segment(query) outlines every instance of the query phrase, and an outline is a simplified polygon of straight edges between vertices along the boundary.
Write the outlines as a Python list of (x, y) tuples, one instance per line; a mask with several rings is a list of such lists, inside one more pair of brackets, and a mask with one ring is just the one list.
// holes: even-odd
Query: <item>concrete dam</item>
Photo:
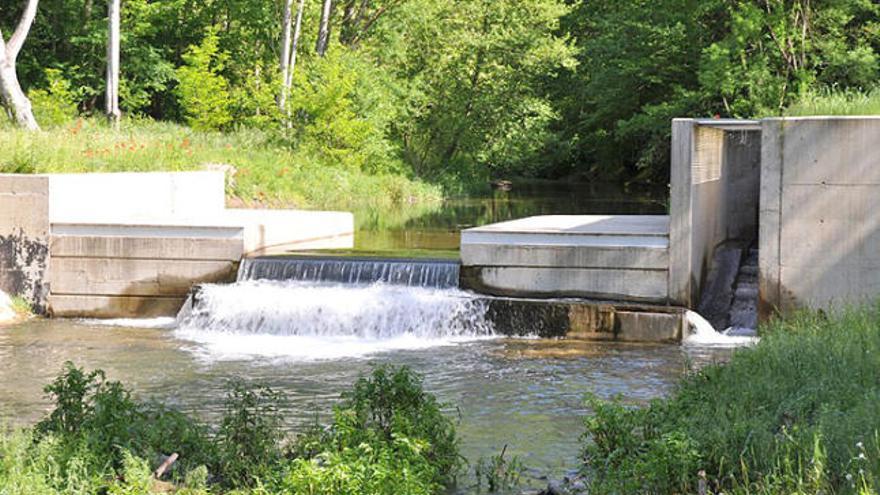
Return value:
[[(477, 337), (488, 327), (503, 334), (633, 341), (680, 341), (691, 330), (690, 309), (699, 312), (716, 328), (749, 335), (760, 318), (802, 307), (822, 309), (873, 299), (880, 295), (880, 235), (873, 217), (880, 194), (880, 154), (873, 143), (880, 142), (880, 119), (872, 117), (766, 119), (759, 121), (684, 119), (673, 120), (669, 206), (667, 215), (557, 215), (529, 217), (467, 229), (461, 232), (460, 262), (291, 255), (300, 250), (352, 247), (354, 228), (351, 213), (225, 209), (222, 172), (152, 174), (0, 175), (0, 289), (25, 296), (37, 309), (54, 316), (114, 318), (175, 315), (191, 293), (188, 321), (216, 328), (265, 326), (275, 332), (292, 331), (279, 322), (331, 310), (338, 321), (350, 321), (350, 327), (325, 330), (344, 334), (359, 325), (379, 331), (375, 321), (396, 332), (416, 328), (435, 338), (437, 325), (453, 329), (463, 320)], [(372, 308), (372, 313), (352, 313), (338, 298), (346, 298)], [(234, 301), (244, 299), (255, 305), (244, 313)], [(259, 296), (289, 309), (273, 308), (259, 302)], [(358, 292), (330, 288), (348, 286), (374, 289)], [(232, 306), (240, 309), (237, 317), (223, 312)], [(439, 320), (424, 311), (445, 313)], [(392, 314), (403, 326), (389, 323)]]

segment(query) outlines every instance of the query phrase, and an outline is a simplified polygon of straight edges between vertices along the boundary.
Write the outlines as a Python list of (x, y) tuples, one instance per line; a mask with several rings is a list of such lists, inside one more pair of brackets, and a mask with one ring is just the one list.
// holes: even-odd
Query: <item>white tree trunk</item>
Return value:
[(286, 111), (286, 103), (289, 92), (292, 85), (293, 76), (296, 64), (298, 46), (301, 34), (301, 29), (305, 0), (300, 0), (299, 3), (293, 33), (291, 46), (289, 52), (289, 58), (283, 71), (283, 76), (281, 97), (279, 103), (279, 107), (282, 111)]
[(119, 80), (120, 58), (120, 0), (108, 0), (108, 17), (109, 25), (107, 53), (106, 94), (105, 107), (108, 118), (114, 125), (118, 125), (121, 115), (119, 108)]
[(286, 83), (288, 76), (288, 70), (290, 58), (291, 31), (292, 11), (292, 6), (293, 0), (285, 0), (284, 4), (282, 24), (282, 34), (280, 50), (280, 69), (282, 85), (281, 91), (278, 100), (278, 109), (283, 111), (286, 103), (287, 90)]
[(30, 130), (39, 130), (39, 126), (34, 118), (30, 101), (21, 88), (17, 77), (16, 66), (16, 60), (35, 18), (38, 0), (28, 0), (23, 14), (15, 31), (7, 43), (1, 31), (0, 34), (0, 98), (9, 115), (16, 124), (23, 128)]
[(329, 23), (332, 6), (332, 0), (324, 0), (323, 5), (319, 31), (316, 46), (316, 51), (319, 56), (323, 57), (326, 52), (329, 41)]

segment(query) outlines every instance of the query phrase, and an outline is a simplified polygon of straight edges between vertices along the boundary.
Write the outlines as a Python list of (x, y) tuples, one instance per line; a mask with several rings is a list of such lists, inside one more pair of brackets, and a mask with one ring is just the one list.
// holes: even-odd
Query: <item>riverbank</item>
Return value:
[(189, 495), (229, 493), (244, 494), (428, 494), (441, 493), (462, 467), (455, 427), (433, 395), (423, 390), (421, 377), (406, 368), (375, 367), (370, 375), (358, 379), (343, 395), (330, 424), (318, 425), (289, 437), (281, 430), (283, 419), (278, 407), (282, 395), (268, 387), (232, 379), (227, 386), (224, 416), (218, 425), (210, 426), (164, 405), (136, 400), (122, 383), (108, 380), (102, 370), (87, 371), (68, 363), (61, 375), (43, 389), (54, 401), (54, 409), (34, 427), (0, 433), (0, 483), (4, 493), (47, 494), (97, 493), (143, 495), (172, 492)]
[(670, 396), (646, 407), (632, 408), (618, 403), (588, 400), (594, 413), (586, 419), (585, 467), (591, 482), (590, 493), (696, 493), (761, 494), (792, 493), (877, 493), (880, 482), (880, 383), (877, 378), (880, 367), (880, 304), (827, 316), (821, 312), (805, 312), (763, 326), (763, 340), (753, 348), (738, 351), (727, 364), (707, 366), (683, 379)]
[(88, 117), (37, 133), (21, 131), (5, 125), (0, 126), (0, 173), (71, 173), (94, 172), (171, 171), (218, 169), (228, 172), (227, 195), (231, 206), (257, 206), (275, 208), (316, 209), (364, 209), (395, 210), (402, 206), (438, 202), (443, 196), (441, 188), (409, 177), (403, 170), (384, 170), (381, 164), (369, 164), (363, 168), (350, 167), (334, 162), (332, 157), (312, 154), (287, 146), (268, 133), (247, 129), (223, 133), (198, 131), (176, 124), (145, 119), (125, 119), (118, 131), (111, 129), (103, 120)]

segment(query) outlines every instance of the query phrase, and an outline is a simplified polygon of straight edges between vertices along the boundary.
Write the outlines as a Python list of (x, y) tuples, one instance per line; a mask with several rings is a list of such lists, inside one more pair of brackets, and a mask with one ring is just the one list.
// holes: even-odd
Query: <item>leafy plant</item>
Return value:
[(462, 460), (458, 452), (458, 439), (453, 421), (444, 415), (435, 397), (424, 390), (421, 377), (407, 367), (397, 367), (382, 365), (375, 368), (370, 376), (360, 378), (349, 392), (345, 393), (336, 414), (338, 428), (336, 440), (343, 447), (353, 447), (377, 437), (391, 443), (397, 438), (405, 438), (426, 443), (424, 455), (437, 469), (439, 483), (451, 482), (461, 467)]
[(73, 89), (70, 82), (64, 76), (61, 70), (54, 68), (48, 68), (44, 71), (47, 85), (44, 89), (35, 89), (28, 92), (28, 97), (31, 101), (35, 117), (44, 126), (56, 126), (64, 124), (74, 119), (77, 114), (77, 103), (79, 96)]
[(507, 447), (505, 444), (500, 454), (492, 456), (488, 458), (481, 457), (476, 463), (474, 467), (474, 474), (477, 481), (477, 491), (481, 491), (485, 482), (487, 492), (492, 493), (509, 490), (519, 485), (521, 477), (524, 471), (524, 467), (517, 456), (510, 459), (505, 458)]
[(226, 483), (232, 486), (252, 486), (261, 478), (266, 476), (281, 459), (282, 453), (280, 442), (283, 437), (281, 429), (282, 420), (279, 409), (280, 394), (269, 387), (260, 385), (250, 387), (240, 380), (232, 380), (230, 384), (225, 403), (225, 411), (218, 433), (220, 464)]
[(216, 28), (208, 28), (200, 45), (191, 45), (183, 56), (185, 64), (177, 69), (176, 74), (178, 82), (176, 91), (188, 123), (195, 130), (214, 130), (222, 128), (231, 121), (230, 102), (228, 83), (221, 73), (228, 56), (225, 52), (220, 51), (218, 34)]

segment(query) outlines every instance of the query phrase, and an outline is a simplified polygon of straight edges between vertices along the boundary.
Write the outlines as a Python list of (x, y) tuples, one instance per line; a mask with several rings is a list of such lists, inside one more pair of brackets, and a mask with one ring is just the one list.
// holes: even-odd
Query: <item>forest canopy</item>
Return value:
[[(666, 181), (670, 119), (679, 116), (757, 117), (782, 114), (790, 106), (821, 94), (839, 92), (870, 93), (880, 74), (880, 4), (874, 0), (302, 0), (125, 0), (121, 1), (121, 53), (119, 105), (126, 117), (178, 122), (199, 130), (227, 132), (249, 127), (270, 133), (274, 141), (331, 166), (405, 175), (454, 186), (510, 176), (565, 177)], [(61, 125), (76, 117), (103, 114), (107, 54), (107, 3), (93, 0), (42, 0), (17, 63), (18, 76), (42, 126)], [(0, 0), (0, 31), (7, 35), (17, 24), (24, 1)], [(291, 41), (284, 32), (301, 17), (301, 37), (292, 41), (296, 58), (290, 58)]]

